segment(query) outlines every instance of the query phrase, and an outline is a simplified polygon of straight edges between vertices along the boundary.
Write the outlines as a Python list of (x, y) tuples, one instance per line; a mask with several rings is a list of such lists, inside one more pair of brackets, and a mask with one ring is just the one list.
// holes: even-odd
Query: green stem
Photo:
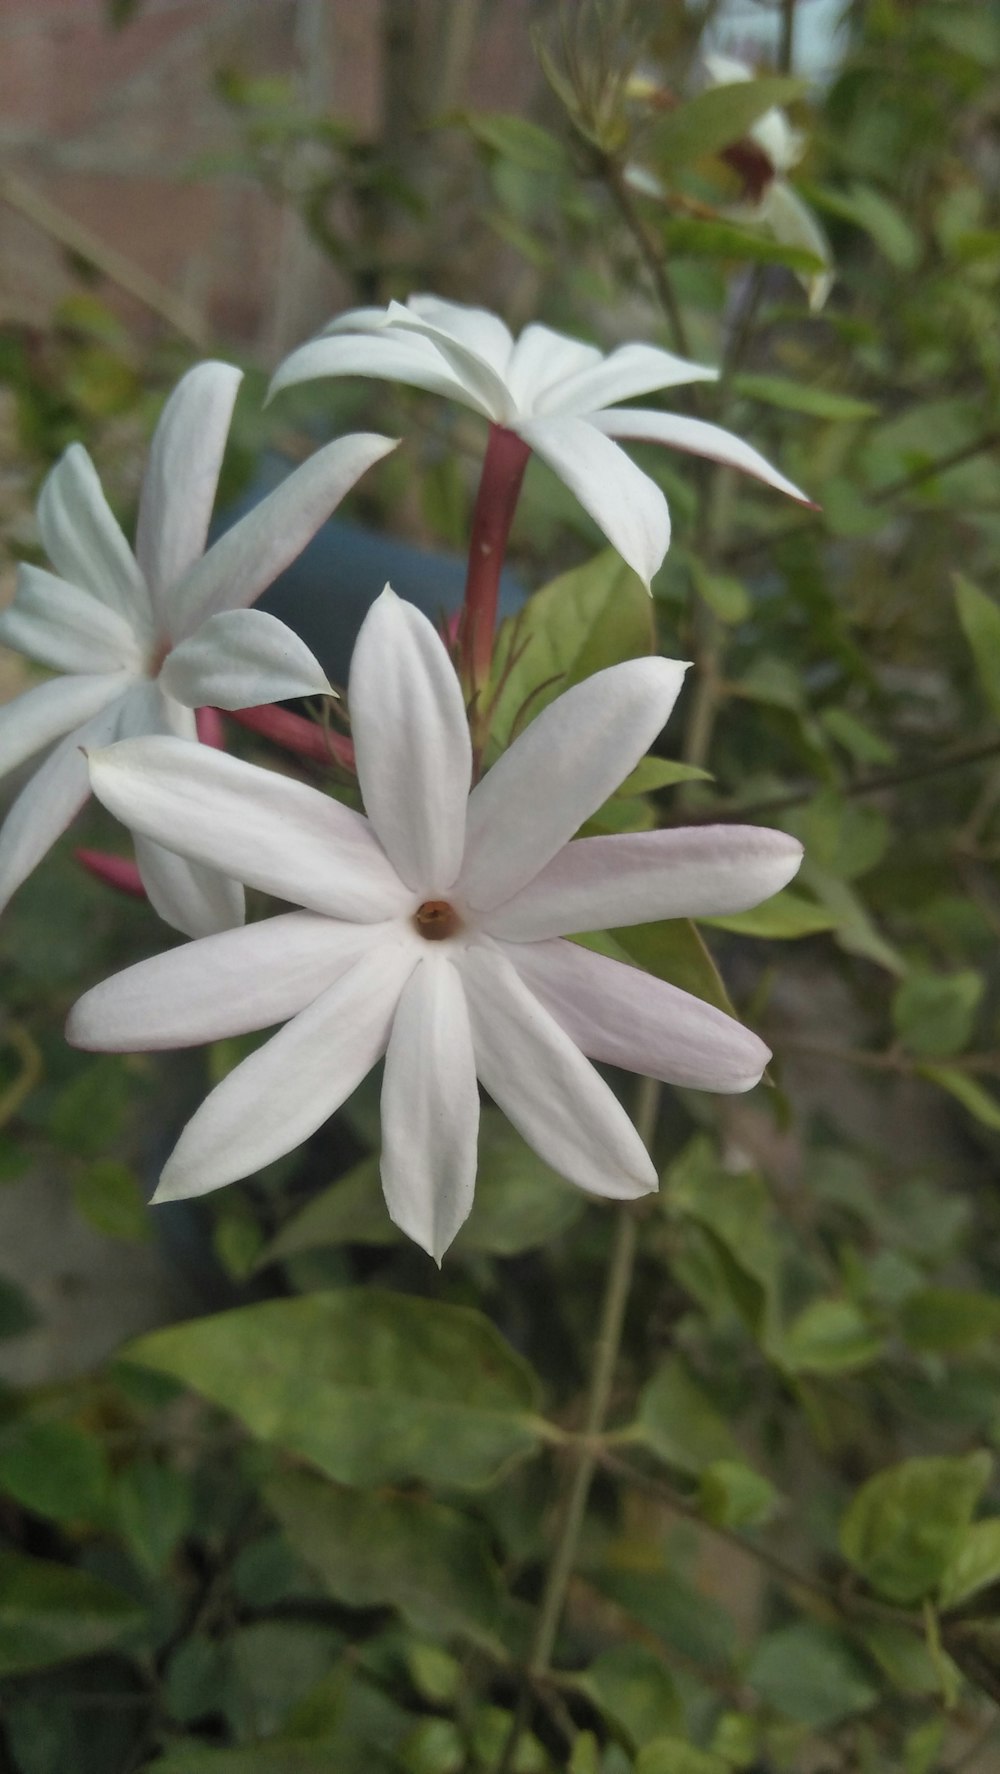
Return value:
[[(550, 1665), (573, 1572), (592, 1482), (599, 1462), (599, 1438), (605, 1424), (620, 1347), (637, 1246), (637, 1219), (631, 1203), (619, 1205), (594, 1350), (584, 1420), (577, 1444), (576, 1461), (562, 1514), (560, 1530), (549, 1566), (525, 1670), (526, 1676), (496, 1774), (510, 1774), (520, 1739), (529, 1722), (533, 1702), (532, 1685), (546, 1675)], [(651, 1145), (659, 1106), (660, 1086), (655, 1080), (640, 1079), (635, 1125), (646, 1146)]]

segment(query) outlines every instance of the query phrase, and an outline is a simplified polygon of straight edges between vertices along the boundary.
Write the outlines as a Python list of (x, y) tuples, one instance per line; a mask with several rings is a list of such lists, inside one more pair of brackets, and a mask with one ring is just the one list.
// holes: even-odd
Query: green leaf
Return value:
[(351, 1290), (264, 1302), (153, 1333), (128, 1347), (126, 1359), (174, 1376), (239, 1417), (258, 1438), (304, 1456), (342, 1484), (373, 1484), (407, 1476), (454, 1487), (490, 1484), (509, 1462), (535, 1449), (544, 1427), (534, 1413), (538, 1389), (530, 1369), (484, 1317), (469, 1309), (375, 1290)]
[(943, 1609), (955, 1607), (1000, 1580), (1000, 1517), (992, 1517), (970, 1524), (955, 1548), (941, 1579), (938, 1600)]
[(93, 1162), (73, 1183), (73, 1196), (78, 1212), (96, 1230), (107, 1237), (126, 1242), (148, 1241), (152, 1234), (147, 1206), (135, 1175), (126, 1165), (113, 1160)]
[(507, 1604), (484, 1532), (465, 1516), (421, 1496), (340, 1490), (306, 1473), (282, 1475), (265, 1486), (264, 1495), (294, 1549), (336, 1599), (353, 1608), (394, 1607), (416, 1632), (434, 1638), (461, 1636), (479, 1644), (495, 1655), (505, 1656), (503, 1640)]
[(883, 1353), (884, 1340), (872, 1327), (866, 1315), (850, 1300), (838, 1298), (814, 1300), (780, 1333), (769, 1341), (769, 1352), (778, 1363), (792, 1373), (831, 1374), (850, 1371), (869, 1365)]
[(992, 1457), (983, 1450), (959, 1458), (931, 1457), (909, 1459), (872, 1477), (855, 1495), (841, 1523), (840, 1545), (846, 1559), (881, 1595), (906, 1606), (934, 1593), (964, 1537), (975, 1506), (991, 1475)]
[(820, 723), (833, 739), (839, 744), (861, 765), (891, 764), (898, 755), (892, 746), (848, 710), (841, 706), (827, 707), (819, 713)]
[(664, 1735), (647, 1744), (641, 1751), (635, 1765), (635, 1774), (730, 1774), (730, 1764), (714, 1753), (701, 1749), (678, 1737)]
[(703, 1592), (666, 1567), (649, 1570), (606, 1568), (590, 1573), (593, 1585), (685, 1660), (716, 1671), (731, 1667), (737, 1650), (736, 1630), (730, 1614)]
[(691, 1142), (665, 1174), (661, 1199), (666, 1210), (678, 1212), (702, 1227), (709, 1235), (723, 1262), (734, 1302), (754, 1335), (766, 1342), (772, 1334), (776, 1316), (780, 1250), (770, 1196), (761, 1177), (751, 1172), (730, 1173), (723, 1169), (709, 1141), (700, 1135)]
[(768, 1479), (740, 1461), (722, 1459), (714, 1462), (702, 1471), (699, 1488), (699, 1501), (702, 1513), (712, 1525), (733, 1529), (748, 1529), (762, 1526), (774, 1516), (781, 1502), (779, 1494)]
[(731, 575), (707, 571), (696, 558), (690, 558), (690, 567), (692, 579), (696, 593), (722, 622), (728, 624), (737, 624), (746, 620), (752, 609), (749, 593), (742, 581)]
[(994, 1132), (1000, 1132), (1000, 1101), (969, 1074), (952, 1067), (921, 1065), (918, 1069), (921, 1076), (936, 1084), (955, 1098), (983, 1126)]
[(528, 171), (539, 173), (561, 173), (570, 170), (569, 158), (563, 143), (547, 129), (517, 114), (502, 112), (467, 111), (462, 113), (461, 121), (479, 143)]
[(1000, 1335), (1000, 1297), (963, 1290), (928, 1287), (911, 1292), (902, 1302), (899, 1309), (900, 1330), (910, 1347), (918, 1351), (948, 1355), (965, 1353), (976, 1345)]
[(660, 230), (670, 258), (688, 257), (741, 260), (761, 264), (779, 264), (793, 270), (809, 273), (821, 272), (824, 268), (823, 260), (807, 248), (774, 238), (752, 227), (722, 220), (669, 217), (661, 221)]
[(194, 1523), (195, 1507), (191, 1484), (184, 1473), (151, 1458), (143, 1458), (135, 1461), (118, 1475), (114, 1495), (114, 1504), (121, 1533), (139, 1563), (154, 1575), (161, 1573), (181, 1539), (191, 1530)]
[(808, 383), (775, 376), (755, 374), (740, 374), (734, 380), (734, 390), (743, 396), (778, 408), (832, 421), (855, 422), (878, 416), (879, 408), (871, 402)]
[(619, 787), (617, 794), (623, 797), (645, 794), (681, 783), (713, 780), (711, 773), (701, 768), (677, 760), (648, 757), (641, 761)]
[[(472, 1212), (459, 1234), (451, 1256), (460, 1256), (463, 1251), (508, 1256), (545, 1245), (568, 1229), (584, 1212), (585, 1198), (539, 1158), (500, 1114), (487, 1108), (481, 1118), (476, 1192)], [(383, 1245), (398, 1242), (403, 1238), (386, 1213), (377, 1159), (368, 1159), (314, 1198), (283, 1227), (265, 1251), (258, 1266), (288, 1259), (307, 1250), (351, 1244)]]
[(121, 1059), (116, 1056), (90, 1061), (58, 1095), (51, 1117), (50, 1128), (53, 1139), (65, 1149), (80, 1157), (97, 1158), (107, 1150), (119, 1132), (132, 1099), (129, 1075)]
[(718, 151), (743, 138), (758, 119), (774, 106), (782, 106), (802, 95), (807, 89), (803, 81), (787, 76), (767, 76), (753, 80), (711, 87), (659, 117), (647, 133), (643, 147), (643, 158), (655, 162), (656, 168), (669, 173), (674, 167)]
[(848, 1640), (833, 1628), (814, 1621), (802, 1621), (766, 1635), (758, 1645), (744, 1677), (763, 1703), (786, 1717), (821, 1731), (872, 1708), (880, 1696)]
[(623, 1734), (634, 1749), (639, 1749), (652, 1739), (683, 1726), (683, 1712), (676, 1687), (662, 1660), (644, 1646), (623, 1643), (598, 1655), (584, 1673), (574, 1678), (573, 1685)]
[(957, 611), (964, 634), (971, 651), (980, 683), (994, 715), (1000, 717), (1000, 606), (963, 574), (956, 572), (953, 576)]
[(70, 1567), (0, 1549), (0, 1675), (7, 1676), (40, 1669), (106, 1650), (137, 1628), (143, 1616), (132, 1599), (98, 1578)]
[(582, 566), (563, 574), (532, 596), (518, 615), (501, 624), (494, 656), (493, 688), (486, 693), (496, 697), (491, 731), (504, 741), (563, 691), (606, 666), (649, 654), (654, 649), (653, 605), (640, 580), (614, 550), (607, 549)]
[(790, 889), (784, 889), (759, 906), (747, 911), (726, 916), (700, 919), (700, 923), (741, 935), (772, 940), (795, 940), (836, 928), (837, 919), (830, 911)]
[(913, 970), (901, 983), (894, 994), (892, 1010), (894, 1026), (902, 1042), (911, 1053), (929, 1057), (949, 1057), (964, 1050), (971, 1040), (976, 1014), (984, 991), (984, 981), (975, 971), (967, 970), (947, 976), (938, 976)]
[(916, 1696), (938, 1695), (941, 1686), (940, 1675), (921, 1632), (909, 1626), (889, 1620), (877, 1620), (860, 1623), (856, 1630), (866, 1650), (900, 1693)]
[(623, 1434), (638, 1441), (665, 1463), (695, 1477), (714, 1462), (739, 1460), (740, 1449), (726, 1421), (691, 1375), (680, 1356), (670, 1356), (663, 1361), (640, 1395), (636, 1421)]
[(99, 1442), (74, 1425), (33, 1421), (25, 1418), (10, 1425), (0, 1435), (0, 1489), (30, 1511), (59, 1522), (100, 1524), (103, 1518), (108, 1478), (107, 1465)]
[(900, 207), (890, 199), (870, 185), (855, 183), (848, 191), (836, 190), (826, 187), (813, 189), (809, 195), (824, 209), (848, 220), (867, 232), (888, 262), (897, 270), (908, 272), (915, 270), (921, 259), (923, 250), (921, 239)]

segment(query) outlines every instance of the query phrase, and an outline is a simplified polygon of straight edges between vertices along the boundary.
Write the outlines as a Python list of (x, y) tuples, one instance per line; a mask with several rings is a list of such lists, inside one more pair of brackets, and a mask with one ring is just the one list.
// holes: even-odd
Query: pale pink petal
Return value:
[(84, 993), (70, 1013), (65, 1035), (72, 1045), (93, 1051), (146, 1052), (198, 1045), (283, 1023), (315, 1000), (365, 953), (385, 939), (381, 926), (345, 924), (307, 912), (292, 912), (209, 936), (137, 963)]
[(239, 609), (212, 615), (169, 653), (159, 676), (164, 689), (172, 697), (192, 708), (208, 704), (228, 710), (299, 697), (333, 693), (326, 674), (306, 644), (277, 617), (256, 609)]
[(591, 419), (559, 416), (518, 421), (515, 429), (571, 490), (612, 545), (647, 586), (661, 565), (670, 541), (670, 515), (663, 493)]
[(490, 1095), (527, 1142), (556, 1170), (590, 1193), (622, 1199), (638, 1197), (657, 1188), (657, 1175), (648, 1153), (618, 1099), (585, 1058), (580, 1049), (522, 980), (503, 953), (476, 946), (462, 954), (460, 965), (468, 1002), (478, 1075)]
[(574, 841), (559, 851), (545, 869), (484, 921), (488, 933), (507, 940), (525, 941), (664, 919), (717, 916), (751, 908), (779, 891), (795, 875), (802, 858), (802, 844), (784, 832), (752, 826), (709, 825), (616, 836), (602, 836)]
[(367, 469), (396, 447), (396, 441), (374, 434), (355, 434), (337, 440), (317, 451), (220, 537), (169, 592), (167, 617), (170, 635), (176, 641), (185, 638), (206, 618), (221, 611), (248, 607), (299, 554)]
[(0, 836), (0, 909), (6, 906), (11, 896), (38, 864), (87, 800), (90, 790), (86, 758), (82, 748), (88, 745), (106, 745), (115, 736), (121, 708), (117, 698), (62, 740), (21, 791), (6, 815)]
[(471, 392), (430, 340), (416, 331), (403, 333), (397, 328), (377, 332), (339, 333), (318, 338), (294, 351), (279, 367), (270, 385), (268, 399), (289, 386), (316, 378), (350, 375), (397, 381), (457, 400), (488, 417), (492, 416), (479, 397)]
[(375, 833), (402, 879), (418, 894), (438, 896), (452, 885), (461, 867), (465, 840), (465, 820), (472, 768), (471, 742), (462, 692), (451, 658), (427, 617), (386, 587), (365, 618), (354, 650), (349, 681), (349, 702), (358, 776), (365, 808)]
[(590, 951), (573, 942), (557, 941), (501, 945), (522, 979), (582, 1051), (592, 1059), (676, 1085), (727, 1094), (745, 1092), (758, 1082), (771, 1055), (763, 1042), (748, 1029), (714, 1007), (673, 986), (635, 968)]
[(452, 961), (423, 944), (425, 952), (402, 992), (387, 1049), (381, 1103), (382, 1139), (381, 1175), (390, 1218), (438, 1262), (471, 1210), (476, 1176), (479, 1099), (468, 1011), (460, 978)]
[(385, 1050), (399, 997), (417, 958), (413, 945), (387, 939), (363, 956), (294, 1019), (226, 1076), (187, 1124), (163, 1172), (154, 1199), (160, 1201), (203, 1194), (260, 1169), (306, 1140), (350, 1095)]
[(642, 343), (629, 343), (619, 347), (599, 363), (578, 371), (550, 389), (534, 409), (538, 415), (591, 415), (615, 402), (675, 386), (716, 379), (719, 371), (689, 361), (665, 350)]
[(205, 746), (171, 737), (130, 740), (91, 757), (91, 773), (95, 793), (131, 830), (261, 890), (328, 915), (373, 923), (413, 911), (415, 897), (403, 886), (363, 817), (317, 790)]
[(812, 503), (806, 494), (771, 465), (761, 453), (727, 430), (704, 421), (673, 414), (629, 408), (608, 408), (592, 416), (591, 423), (612, 438), (661, 443), (670, 447), (702, 456), (744, 472), (798, 501), (807, 505)]
[(100, 675), (76, 675), (51, 679), (30, 688), (0, 708), (0, 777), (9, 773), (57, 739), (88, 721), (104, 707), (119, 700), (127, 690), (130, 681), (125, 674), (117, 672)]
[(197, 365), (182, 378), (165, 405), (153, 436), (142, 488), (137, 525), (136, 556), (148, 583), (155, 610), (164, 621), (168, 615), (166, 593), (203, 553), (236, 396), (243, 372), (225, 363), (211, 361)]
[(615, 665), (590, 677), (549, 704), (498, 760), (473, 791), (468, 807), (466, 860), (457, 889), (466, 903), (481, 911), (498, 907), (533, 879), (634, 768), (668, 719), (681, 686), (685, 663), (657, 658), (644, 658)]
[(72, 673), (100, 673), (142, 670), (143, 647), (141, 638), (119, 612), (87, 591), (36, 566), (22, 562), (18, 569), (15, 601), (0, 614), (0, 643), (56, 670)]
[(87, 589), (127, 620), (151, 623), (152, 617), (148, 590), (135, 558), (105, 498), (94, 464), (81, 444), (72, 444), (49, 474), (41, 490), (37, 508), (38, 526), (45, 549), (60, 577)]

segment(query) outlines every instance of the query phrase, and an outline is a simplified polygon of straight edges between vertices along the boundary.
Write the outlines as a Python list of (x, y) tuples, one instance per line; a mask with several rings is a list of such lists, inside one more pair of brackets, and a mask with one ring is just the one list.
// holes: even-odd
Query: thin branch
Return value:
[[(652, 280), (660, 303), (671, 327), (675, 348), (682, 357), (690, 357), (690, 347), (685, 324), (673, 283), (661, 249), (636, 208), (619, 163), (609, 156), (604, 161), (602, 170), (606, 184), (618, 207), (624, 221), (638, 248)], [(692, 404), (696, 404), (696, 397), (693, 390), (689, 392)]]
[(164, 286), (14, 173), (0, 170), (0, 198), (62, 247), (93, 265), (99, 273), (169, 324), (178, 333), (200, 349), (208, 348), (209, 334), (205, 321), (185, 300)]

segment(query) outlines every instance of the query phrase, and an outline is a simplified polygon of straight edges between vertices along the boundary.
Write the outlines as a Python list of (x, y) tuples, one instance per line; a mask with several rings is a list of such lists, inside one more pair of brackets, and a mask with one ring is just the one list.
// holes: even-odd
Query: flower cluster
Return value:
[[(317, 660), (280, 621), (248, 607), (392, 441), (377, 435), (348, 436), (319, 450), (248, 516), (204, 548), (239, 372), (212, 362), (189, 372), (167, 404), (153, 441), (132, 553), (108, 507), (88, 456), (74, 445), (47, 480), (38, 509), (41, 537), (56, 572), (25, 566), (0, 639), (62, 673), (24, 694), (0, 714), (0, 769), (8, 771), (57, 742), (12, 807), (0, 838), (0, 895), (8, 898), (92, 791), (133, 832), (143, 884), (160, 915), (195, 940), (135, 966), (89, 991), (70, 1015), (68, 1038), (92, 1050), (160, 1049), (283, 1026), (221, 1082), (190, 1121), (163, 1173), (157, 1199), (199, 1194), (249, 1174), (310, 1136), (384, 1055), (382, 1177), (390, 1215), (438, 1260), (470, 1211), (475, 1181), (480, 1082), (536, 1151), (573, 1182), (594, 1194), (630, 1199), (657, 1186), (651, 1158), (594, 1060), (679, 1085), (729, 1093), (755, 1084), (769, 1056), (762, 1042), (730, 1017), (671, 985), (568, 939), (610, 926), (738, 912), (773, 894), (795, 874), (801, 847), (783, 832), (719, 825), (597, 838), (575, 835), (646, 753), (669, 717), (686, 669), (680, 662), (646, 657), (611, 666), (555, 698), (479, 780), (464, 690), (448, 647), (428, 620), (387, 588), (364, 621), (350, 671), (348, 706), (363, 815), (330, 795), (197, 742), (194, 711), (203, 704), (233, 710), (331, 689)], [(711, 374), (651, 346), (625, 345), (609, 355), (536, 325), (515, 341), (496, 316), (426, 296), (349, 314), (280, 369), (275, 388), (318, 374), (393, 376), (460, 400), (551, 464), (648, 583), (670, 537), (663, 495), (612, 440), (643, 437), (718, 458), (802, 498), (754, 449), (708, 423), (609, 403)], [(242, 928), (244, 885), (297, 907)], [(476, 598), (473, 557), (465, 616)]]

